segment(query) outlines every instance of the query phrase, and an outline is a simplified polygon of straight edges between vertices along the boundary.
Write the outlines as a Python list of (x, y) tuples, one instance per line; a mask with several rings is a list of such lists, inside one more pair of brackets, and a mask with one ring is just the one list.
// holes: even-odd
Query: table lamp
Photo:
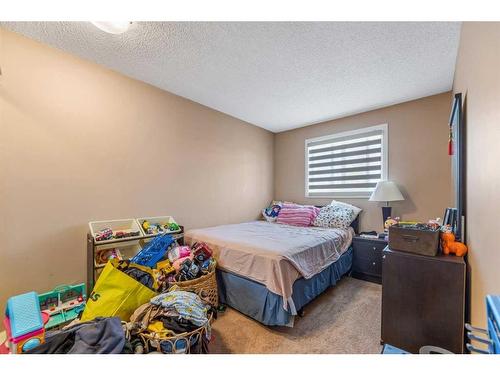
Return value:
[(383, 222), (385, 223), (386, 219), (391, 216), (391, 211), (392, 207), (389, 206), (389, 202), (396, 201), (400, 201), (404, 200), (404, 198), (397, 186), (393, 181), (386, 180), (378, 182), (369, 200), (379, 202), (386, 202), (386, 206), (382, 207)]

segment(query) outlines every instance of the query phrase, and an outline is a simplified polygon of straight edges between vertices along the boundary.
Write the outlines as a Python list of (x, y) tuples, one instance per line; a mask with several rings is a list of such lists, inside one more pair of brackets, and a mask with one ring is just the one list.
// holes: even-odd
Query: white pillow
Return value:
[(334, 201), (329, 205), (325, 206), (321, 208), (319, 213), (315, 219), (313, 223), (314, 226), (330, 228), (336, 228), (347, 229), (361, 211), (358, 207), (348, 204), (341, 202)]
[[(355, 217), (357, 217), (362, 210), (361, 208), (355, 206), (348, 203), (332, 200), (333, 201), (329, 204), (332, 205), (336, 204), (338, 205), (342, 205), (346, 207), (351, 208), (354, 212), (356, 216)], [(352, 219), (354, 220), (356, 218)]]

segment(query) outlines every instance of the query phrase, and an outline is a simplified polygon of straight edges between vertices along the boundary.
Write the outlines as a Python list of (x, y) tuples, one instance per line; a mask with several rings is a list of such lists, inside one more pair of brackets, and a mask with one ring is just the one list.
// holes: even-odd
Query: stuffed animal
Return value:
[(398, 217), (394, 218), (388, 217), (384, 223), (384, 228), (386, 232), (388, 231), (389, 227), (390, 227), (399, 223), (400, 222), (400, 218)]
[(459, 256), (463, 256), (466, 254), (468, 249), (466, 245), (460, 242), (455, 241), (455, 235), (451, 232), (442, 232), (440, 236), (441, 238), (441, 244), (442, 250), (445, 255), (452, 254)]

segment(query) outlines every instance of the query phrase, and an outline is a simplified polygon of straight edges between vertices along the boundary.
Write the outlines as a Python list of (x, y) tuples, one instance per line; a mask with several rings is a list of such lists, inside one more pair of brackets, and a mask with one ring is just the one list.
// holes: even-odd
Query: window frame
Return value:
[(360, 128), (353, 130), (334, 133), (318, 137), (305, 139), (304, 148), (304, 171), (305, 176), (304, 180), (305, 198), (314, 198), (318, 199), (331, 198), (337, 198), (339, 199), (348, 198), (367, 199), (371, 196), (372, 192), (367, 193), (357, 192), (345, 193), (347, 194), (327, 193), (321, 196), (315, 195), (309, 195), (308, 182), (309, 184), (308, 144), (314, 142), (345, 137), (347, 137), (379, 130), (382, 130), (381, 174), (381, 180), (387, 180), (388, 176), (388, 136), (389, 138), (388, 129), (388, 123)]

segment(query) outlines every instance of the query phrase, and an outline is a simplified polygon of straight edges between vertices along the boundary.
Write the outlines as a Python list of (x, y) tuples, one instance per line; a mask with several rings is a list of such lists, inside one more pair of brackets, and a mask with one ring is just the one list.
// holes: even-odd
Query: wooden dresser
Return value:
[(420, 346), (429, 345), (441, 347), (455, 353), (464, 353), (465, 297), (466, 265), (462, 257), (439, 255), (434, 257), (417, 255), (391, 250), (387, 248), (383, 251), (382, 262), (382, 326), (381, 341), (413, 353), (418, 353)]

